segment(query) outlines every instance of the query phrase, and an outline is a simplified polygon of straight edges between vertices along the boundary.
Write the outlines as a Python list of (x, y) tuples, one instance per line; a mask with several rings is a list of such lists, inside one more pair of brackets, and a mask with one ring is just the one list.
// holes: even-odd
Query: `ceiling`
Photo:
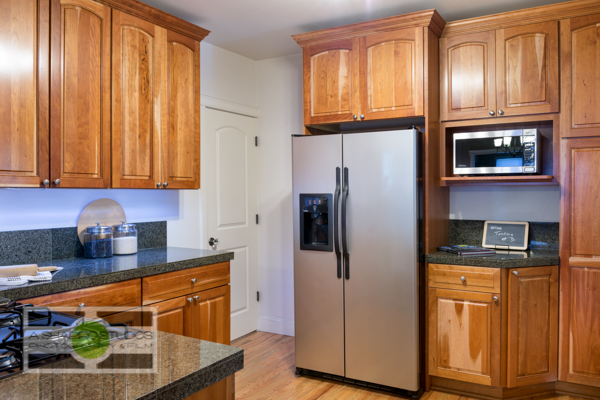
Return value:
[(255, 60), (265, 59), (299, 53), (300, 49), (290, 36), (296, 34), (358, 22), (435, 8), (447, 22), (468, 18), (561, 2), (561, 0), (360, 0), (141, 0), (146, 3), (171, 14), (212, 31), (205, 40), (214, 45)]

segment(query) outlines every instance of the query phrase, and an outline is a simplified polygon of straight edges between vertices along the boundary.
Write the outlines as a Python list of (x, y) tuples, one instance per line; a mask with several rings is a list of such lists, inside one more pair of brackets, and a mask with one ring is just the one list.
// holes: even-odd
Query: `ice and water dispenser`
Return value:
[(300, 194), (300, 250), (333, 251), (333, 207), (332, 194)]

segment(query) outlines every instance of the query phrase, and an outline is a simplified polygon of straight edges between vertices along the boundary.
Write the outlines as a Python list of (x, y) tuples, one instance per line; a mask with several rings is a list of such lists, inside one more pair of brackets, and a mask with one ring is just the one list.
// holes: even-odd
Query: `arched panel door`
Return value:
[(495, 49), (495, 31), (484, 32), (443, 38), (440, 39), (441, 114), (441, 120), (455, 120), (494, 117), (496, 113)]
[(110, 44), (111, 11), (109, 7), (87, 0), (52, 0), (51, 21), (51, 174), (52, 187), (106, 188), (110, 186)]
[(155, 188), (160, 181), (159, 139), (160, 135), (160, 95), (164, 85), (161, 75), (165, 58), (166, 30), (138, 18), (113, 10), (112, 37), (113, 90), (112, 107), (113, 116), (112, 129), (112, 187), (121, 188)]
[(340, 41), (312, 46), (304, 48), (304, 108), (305, 124), (315, 124), (333, 122), (352, 121), (354, 116), (360, 114), (358, 78), (359, 71), (358, 52), (358, 39), (349, 39)]
[(558, 21), (548, 22), (498, 30), (496, 33), (497, 67), (498, 114), (506, 116), (558, 112), (559, 108), (558, 51)]
[(161, 153), (162, 167), (161, 174), (163, 187), (175, 189), (196, 189), (200, 187), (200, 43), (194, 40), (174, 32), (167, 31), (166, 59), (166, 72), (167, 78), (166, 101), (163, 105), (161, 113), (162, 129), (162, 149)]
[(373, 118), (394, 118), (423, 115), (423, 27), (418, 27), (369, 36), (360, 39), (361, 76), (366, 78), (361, 81), (361, 99), (362, 111), (366, 119)]

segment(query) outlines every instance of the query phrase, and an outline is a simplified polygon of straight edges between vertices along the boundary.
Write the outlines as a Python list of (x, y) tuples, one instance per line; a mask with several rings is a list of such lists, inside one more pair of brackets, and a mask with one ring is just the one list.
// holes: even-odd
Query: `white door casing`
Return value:
[(257, 329), (258, 319), (258, 304), (256, 295), (258, 288), (258, 246), (256, 217), (257, 209), (257, 168), (255, 140), (257, 133), (257, 119), (202, 107), (201, 124), (202, 137), (201, 182), (204, 213), (206, 220), (206, 233), (202, 239), (202, 248), (210, 248), (208, 241), (211, 237), (218, 239), (218, 245), (212, 248), (222, 251), (232, 251), (235, 255), (231, 263), (231, 341)]

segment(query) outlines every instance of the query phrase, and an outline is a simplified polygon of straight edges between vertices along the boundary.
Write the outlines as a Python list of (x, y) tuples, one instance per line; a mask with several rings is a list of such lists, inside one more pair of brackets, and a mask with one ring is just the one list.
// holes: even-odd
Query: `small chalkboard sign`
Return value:
[(486, 221), (484, 227), (483, 242), (482, 246), (487, 248), (519, 250), (527, 250), (528, 244), (529, 222)]

